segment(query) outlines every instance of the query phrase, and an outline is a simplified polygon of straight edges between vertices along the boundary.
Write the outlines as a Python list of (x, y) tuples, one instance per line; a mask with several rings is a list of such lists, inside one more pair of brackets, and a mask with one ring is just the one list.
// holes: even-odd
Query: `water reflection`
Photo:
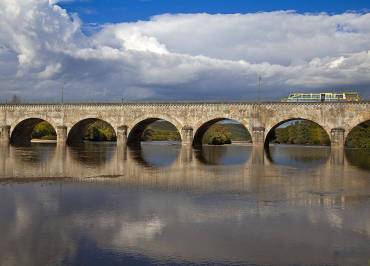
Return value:
[(351, 164), (363, 169), (370, 170), (370, 149), (346, 149), (345, 152), (346, 157), (350, 164)]
[(18, 159), (20, 164), (25, 163), (25, 164), (34, 165), (38, 165), (42, 164), (47, 163), (54, 154), (56, 146), (53, 144), (49, 144), (45, 143), (44, 145), (37, 145), (31, 144), (31, 146), (23, 147), (14, 147), (14, 156)]
[(143, 142), (139, 145), (130, 147), (130, 151), (133, 158), (140, 164), (144, 166), (153, 167), (167, 167), (172, 165), (177, 159), (179, 155), (181, 147), (181, 142), (172, 142), (168, 141), (164, 142)]
[(75, 160), (87, 166), (94, 166), (94, 167), (105, 164), (112, 160), (116, 151), (116, 144), (113, 142), (85, 142), (76, 146), (72, 146), (68, 147), (73, 158)]
[(209, 145), (204, 145), (201, 149), (194, 151), (196, 152), (196, 156), (201, 162), (205, 164), (216, 165), (241, 165), (247, 163), (250, 157), (252, 150), (252, 146), (234, 145), (215, 146)]
[[(272, 148), (269, 161), (263, 150), (245, 146), (209, 147), (199, 151), (177, 145), (159, 145), (152, 143), (142, 145), (140, 149), (129, 148), (125, 150), (109, 144), (85, 145), (78, 147), (55, 146), (36, 144), (26, 148), (1, 147), (0, 154), (0, 221), (0, 265), (105, 265), (196, 264), (291, 265), (366, 265), (369, 259), (370, 237), (370, 180), (366, 153), (359, 156), (352, 150), (346, 152), (346, 156), (335, 150), (317, 148), (277, 146)], [(20, 179), (48, 177), (47, 181), (17, 183)], [(70, 177), (63, 180), (56, 177)]]
[[(265, 151), (248, 146), (241, 145), (211, 146), (205, 146), (201, 149), (197, 150), (190, 147), (183, 147), (178, 143), (143, 143), (139, 146), (122, 149), (117, 149), (115, 143), (85, 143), (79, 146), (58, 146), (51, 144), (32, 143), (29, 147), (0, 146), (0, 177), (38, 176), (47, 177), (83, 177), (105, 175), (126, 176), (127, 172), (143, 168), (163, 169), (197, 169), (201, 171), (210, 169), (214, 171), (232, 168), (234, 172), (240, 170), (253, 169), (255, 174), (260, 170), (264, 176), (266, 170), (271, 166), (280, 171), (285, 171), (286, 166), (298, 169), (329, 170), (330, 165), (353, 166), (366, 170), (370, 170), (370, 155), (369, 150), (362, 150), (350, 149), (345, 151), (345, 157), (343, 152), (332, 150), (326, 147), (304, 147), (288, 145), (280, 145), (270, 146), (269, 150)], [(207, 169), (206, 165), (215, 166)]]
[(308, 168), (323, 164), (325, 164), (328, 159), (330, 155), (330, 147), (316, 146), (308, 146), (304, 147), (297, 145), (270, 145), (267, 156), (272, 163), (281, 165), (301, 168), (303, 167)]

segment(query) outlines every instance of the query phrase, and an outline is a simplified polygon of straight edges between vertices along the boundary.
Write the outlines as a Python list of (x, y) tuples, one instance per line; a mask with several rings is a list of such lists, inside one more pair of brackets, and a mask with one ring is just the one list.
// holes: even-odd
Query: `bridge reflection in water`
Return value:
[[(72, 147), (64, 145), (42, 144), (35, 143), (28, 147), (15, 147), (7, 145), (0, 146), (0, 178), (7, 179), (15, 178), (19, 180), (36, 178), (40, 179), (67, 178), (82, 181), (100, 180), (122, 183), (137, 181), (141, 183), (146, 179), (151, 184), (154, 176), (157, 185), (171, 186), (172, 184), (188, 186), (210, 186), (219, 174), (227, 172), (227, 182), (220, 189), (235, 185), (236, 190), (242, 189), (239, 183), (255, 181), (259, 183), (263, 180), (272, 182), (277, 178), (287, 176), (291, 171), (296, 176), (309, 174), (313, 178), (338, 175), (348, 179), (353, 178), (352, 171), (364, 171), (369, 168), (368, 151), (352, 150), (331, 149), (327, 147), (305, 147), (289, 145), (273, 145), (267, 150), (247, 145), (204, 146), (197, 149), (182, 145), (176, 142), (151, 142), (124, 149), (117, 148), (114, 143), (87, 143)], [(231, 177), (240, 182), (229, 182)]]
[(268, 154), (262, 149), (249, 146), (227, 146), (219, 147), (205, 146), (198, 150), (172, 143), (167, 145), (148, 143), (135, 148), (120, 149), (110, 143), (98, 144), (86, 144), (75, 147), (33, 144), (29, 147), (1, 146), (0, 157), (0, 233), (2, 237), (0, 244), (0, 265), (97, 265), (101, 264), (118, 265), (123, 262), (142, 265), (159, 263), (170, 264), (174, 263), (294, 265), (367, 265), (370, 236), (370, 207), (369, 203), (370, 187), (367, 154), (362, 157), (354, 156), (352, 151), (348, 150), (313, 147), (271, 146)]

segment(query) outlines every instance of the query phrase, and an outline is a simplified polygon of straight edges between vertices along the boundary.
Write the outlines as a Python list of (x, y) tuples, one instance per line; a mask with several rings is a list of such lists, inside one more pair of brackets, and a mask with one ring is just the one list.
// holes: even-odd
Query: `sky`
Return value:
[[(220, 0), (214, 1), (178, 0), (0, 0), (0, 100), (4, 101), (16, 94), (25, 101), (60, 102), (62, 89), (66, 101), (132, 101), (233, 101), (256, 100), (260, 94), (263, 100), (278, 100), (291, 92), (342, 91), (359, 91), (363, 98), (370, 98), (370, 1), (240, 1)], [(262, 80), (260, 92), (258, 84), (259, 76)]]
[(202, 0), (78, 0), (74, 1), (64, 1), (59, 4), (70, 12), (78, 13), (85, 23), (99, 23), (97, 24), (112, 23), (129, 22), (141, 20), (147, 20), (151, 17), (160, 14), (197, 13), (220, 14), (267, 12), (285, 10), (294, 10), (299, 13), (316, 13), (325, 12), (331, 14), (337, 14), (347, 12), (368, 12), (370, 9), (370, 0), (351, 0), (353, 1), (333, 0), (320, 1), (318, 0), (282, 0), (278, 1), (274, 0), (261, 0), (257, 1), (247, 0), (216, 0), (212, 1)]

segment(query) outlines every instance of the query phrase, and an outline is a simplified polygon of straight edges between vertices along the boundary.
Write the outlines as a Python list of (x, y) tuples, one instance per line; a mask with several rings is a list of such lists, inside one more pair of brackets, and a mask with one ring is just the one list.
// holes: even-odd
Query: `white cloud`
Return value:
[[(24, 98), (55, 99), (60, 95), (58, 89), (66, 82), (66, 98), (84, 101), (91, 98), (89, 94), (96, 95), (97, 100), (119, 100), (122, 96), (132, 99), (242, 99), (255, 98), (258, 76), (263, 76), (263, 89), (268, 98), (281, 97), (294, 88), (305, 90), (348, 87), (360, 90), (364, 95), (369, 96), (370, 74), (370, 14), (347, 13), (338, 15), (316, 14), (299, 14), (288, 11), (245, 14), (218, 15), (198, 14), (159, 15), (147, 21), (106, 25), (100, 25), (100, 31), (87, 36), (81, 31), (82, 23), (76, 15), (71, 15), (57, 5), (57, 1), (37, 0), (0, 0), (0, 88), (8, 98), (12, 93), (22, 94)], [(50, 92), (37, 96), (36, 91)]]

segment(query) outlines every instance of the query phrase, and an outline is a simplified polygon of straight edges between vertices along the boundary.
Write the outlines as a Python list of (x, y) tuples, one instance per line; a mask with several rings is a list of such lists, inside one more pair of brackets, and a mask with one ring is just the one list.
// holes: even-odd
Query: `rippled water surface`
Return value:
[(370, 150), (346, 150), (345, 152), (323, 147), (271, 146), (268, 152), (248, 146), (206, 146), (198, 150), (172, 143), (143, 143), (140, 148), (117, 149), (115, 144), (104, 143), (98, 144), (88, 143), (78, 147), (61, 147), (50, 144), (33, 144), (29, 147), (1, 146), (0, 160), (0, 265), (121, 265), (186, 264), (284, 265), (370, 265)]

